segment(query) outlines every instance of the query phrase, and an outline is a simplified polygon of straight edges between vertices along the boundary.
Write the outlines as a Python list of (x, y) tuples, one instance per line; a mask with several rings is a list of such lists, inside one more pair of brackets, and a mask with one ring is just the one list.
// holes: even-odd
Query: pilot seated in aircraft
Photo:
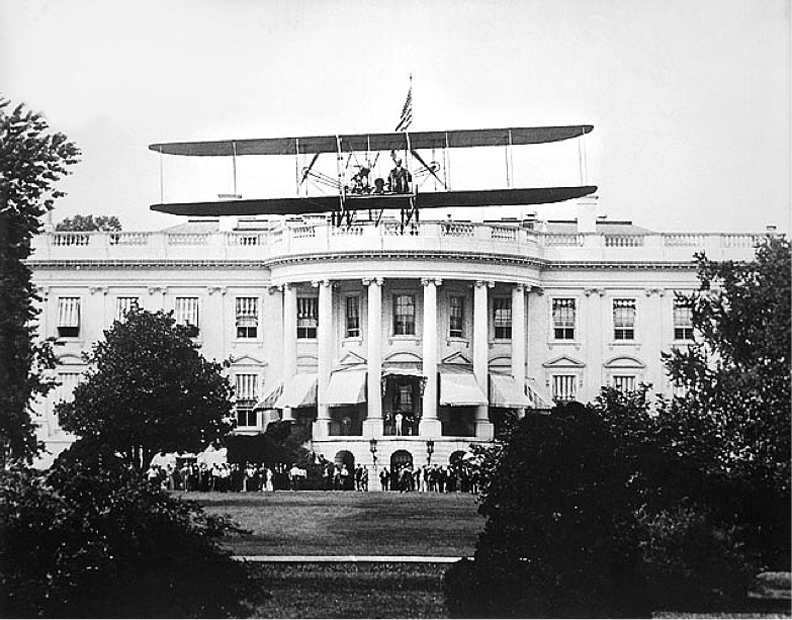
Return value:
[(395, 193), (410, 193), (411, 174), (406, 169), (402, 167), (402, 163), (401, 159), (395, 159), (395, 167), (390, 172), (388, 181), (389, 191)]
[(352, 178), (352, 187), (351, 192), (354, 194), (367, 194), (371, 192), (371, 187), (369, 181), (369, 177), (370, 169), (362, 165)]

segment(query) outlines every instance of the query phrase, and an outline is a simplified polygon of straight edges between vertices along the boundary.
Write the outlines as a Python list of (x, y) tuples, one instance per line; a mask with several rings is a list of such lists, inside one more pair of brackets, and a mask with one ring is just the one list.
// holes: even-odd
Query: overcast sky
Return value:
[[(179, 217), (150, 213), (149, 205), (160, 201), (159, 158), (146, 147), (154, 142), (393, 131), (406, 95), (409, 72), (414, 74), (414, 130), (579, 124), (595, 125), (586, 142), (589, 182), (599, 186), (600, 212), (660, 231), (763, 231), (768, 223), (790, 232), (790, 12), (788, 0), (457, 0), (347, 1), (267, 0), (0, 0), (0, 91), (42, 113), (81, 147), (84, 157), (64, 186), (70, 194), (55, 207), (55, 221), (76, 213), (117, 214), (127, 229), (155, 229), (181, 222)], [(515, 177), (532, 185), (579, 184), (577, 141), (562, 146), (530, 147), (530, 157), (515, 160)], [(287, 192), (294, 192), (294, 161), (282, 171), (252, 172), (243, 192), (248, 199), (288, 178)], [(166, 160), (166, 199), (175, 200), (187, 186), (207, 179)], [(501, 154), (495, 159), (483, 156), (480, 165), (489, 172), (503, 165)], [(544, 215), (567, 215), (564, 207), (545, 207)], [(552, 161), (557, 174), (542, 169), (541, 162)], [(228, 192), (228, 185), (210, 191)]]

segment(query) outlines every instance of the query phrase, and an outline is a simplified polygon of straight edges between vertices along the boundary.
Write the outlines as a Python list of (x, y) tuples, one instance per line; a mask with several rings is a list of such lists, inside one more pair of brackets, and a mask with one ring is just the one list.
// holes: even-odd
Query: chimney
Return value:
[(577, 201), (577, 233), (596, 233), (596, 216), (598, 201), (598, 196), (594, 195), (582, 198)]

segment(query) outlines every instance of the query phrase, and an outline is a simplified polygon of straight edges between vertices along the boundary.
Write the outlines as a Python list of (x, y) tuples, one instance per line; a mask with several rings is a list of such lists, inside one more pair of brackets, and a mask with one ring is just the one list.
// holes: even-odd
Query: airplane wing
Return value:
[[(188, 203), (168, 203), (151, 205), (152, 210), (176, 215), (203, 216), (297, 215), (324, 213), (339, 210), (341, 205), (340, 196), (321, 196), (320, 197), (255, 199)], [(524, 205), (553, 203), (582, 197), (594, 193), (597, 189), (596, 185), (595, 186), (563, 187), (427, 192), (418, 194), (415, 198), (415, 205), (420, 208), (447, 208)], [(346, 196), (345, 204), (346, 210), (387, 209), (410, 208), (410, 194), (386, 194), (384, 195)]]
[(408, 135), (410, 149), (450, 148), (466, 148), (470, 147), (538, 144), (561, 141), (581, 136), (594, 130), (592, 125), (574, 125), (570, 126), (529, 127), (418, 132), (405, 132), (298, 137), (162, 143), (150, 144), (149, 149), (163, 154), (185, 156), (280, 155), (311, 154), (337, 152), (339, 141), (343, 152), (381, 151), (402, 150), (408, 148)]

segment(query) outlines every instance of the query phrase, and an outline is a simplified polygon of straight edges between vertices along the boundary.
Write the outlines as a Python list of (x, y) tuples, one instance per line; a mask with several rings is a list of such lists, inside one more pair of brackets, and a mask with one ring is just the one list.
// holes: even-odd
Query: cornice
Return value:
[(383, 251), (329, 252), (304, 254), (254, 260), (199, 260), (193, 259), (177, 260), (30, 260), (25, 263), (32, 269), (87, 269), (91, 270), (102, 269), (259, 269), (316, 263), (325, 263), (329, 260), (360, 261), (372, 260), (381, 261), (414, 260), (445, 261), (465, 263), (485, 263), (524, 266), (542, 271), (563, 270), (612, 271), (617, 270), (640, 271), (693, 271), (697, 267), (693, 261), (680, 262), (660, 261), (552, 261), (540, 258), (496, 253), (405, 250)]

